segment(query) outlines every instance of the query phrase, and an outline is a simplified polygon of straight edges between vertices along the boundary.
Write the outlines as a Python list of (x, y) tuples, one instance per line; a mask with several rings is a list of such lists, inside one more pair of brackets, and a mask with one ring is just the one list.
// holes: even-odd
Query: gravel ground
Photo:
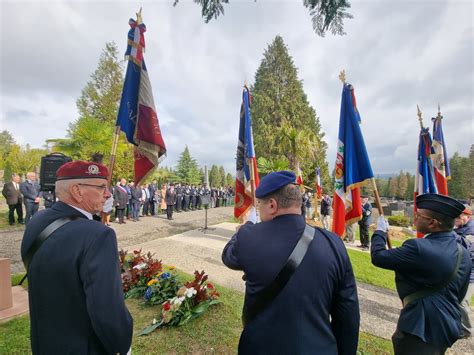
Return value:
[[(126, 224), (111, 223), (111, 227), (116, 231), (119, 248), (128, 249), (130, 246), (150, 241), (156, 239), (166, 237), (186, 231), (199, 228), (205, 226), (205, 210), (197, 210), (188, 212), (174, 213), (172, 221), (167, 220), (165, 215), (142, 217), (139, 222), (133, 222), (129, 219)], [(24, 272), (24, 268), (21, 260), (20, 249), (24, 228), (14, 226), (0, 231), (0, 258), (9, 258), (11, 261), (11, 267), (12, 273), (17, 273)], [(233, 207), (222, 207), (216, 208), (208, 209), (208, 225), (231, 221), (233, 214)]]

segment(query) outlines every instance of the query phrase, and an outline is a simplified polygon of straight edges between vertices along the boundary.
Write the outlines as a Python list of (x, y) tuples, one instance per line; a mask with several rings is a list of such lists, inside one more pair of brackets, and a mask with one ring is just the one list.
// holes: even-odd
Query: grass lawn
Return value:
[[(201, 317), (179, 328), (161, 329), (147, 336), (141, 337), (134, 336), (132, 347), (133, 354), (143, 354), (170, 353), (174, 354), (197, 353), (206, 353), (231, 354), (236, 352), (239, 339), (242, 328), (240, 319), (243, 302), (243, 294), (217, 285), (217, 289), (220, 293), (222, 303), (212, 307)], [(29, 330), (29, 316), (23, 316), (4, 323), (0, 323), (0, 354), (21, 353), (30, 353)], [(156, 307), (143, 307), (140, 300), (128, 299), (126, 303), (134, 319), (134, 335), (147, 326), (156, 315)], [(393, 354), (391, 342), (387, 340), (361, 332), (359, 343), (359, 354)], [(191, 279), (191, 275), (181, 273), (187, 279)], [(21, 276), (14, 275), (14, 278), (19, 280)]]
[(347, 249), (353, 268), (356, 280), (373, 285), (390, 289), (395, 290), (394, 272), (389, 270), (382, 269), (374, 266), (371, 262), (370, 254), (360, 251), (351, 249)]

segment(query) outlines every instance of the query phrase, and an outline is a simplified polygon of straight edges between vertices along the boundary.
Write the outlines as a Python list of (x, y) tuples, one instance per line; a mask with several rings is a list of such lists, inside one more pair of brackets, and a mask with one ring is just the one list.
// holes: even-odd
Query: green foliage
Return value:
[(407, 227), (411, 225), (412, 224), (409, 217), (405, 216), (388, 216), (388, 221), (390, 225), (395, 226)]
[(199, 184), (201, 181), (201, 175), (196, 160), (191, 157), (189, 150), (187, 146), (186, 146), (178, 161), (176, 172), (177, 177), (179, 182), (191, 184)]
[(220, 166), (219, 169), (219, 173), (221, 177), (221, 185), (219, 186), (225, 186), (226, 184), (226, 174), (224, 169), (223, 166)]
[[(4, 169), (5, 167), (5, 161), (12, 148), (15, 143), (15, 141), (13, 137), (9, 131), (5, 130), (3, 130), (0, 134), (0, 169)], [(4, 176), (8, 178), (11, 174), (11, 171), (7, 176), (7, 172), (6, 171)]]
[(287, 158), (285, 157), (277, 157), (272, 159), (270, 158), (268, 159), (264, 157), (258, 157), (257, 161), (259, 174), (261, 174), (265, 175), (275, 171), (286, 170), (290, 169), (289, 168), (289, 162)]
[(473, 178), (474, 174), (474, 145), (471, 146), (469, 157), (462, 157), (456, 152), (449, 160), (451, 174), (451, 178), (448, 182), (448, 187), (449, 195), (455, 198), (462, 199), (467, 199), (474, 196), (474, 182)]
[(398, 177), (398, 188), (397, 192), (396, 197), (400, 199), (405, 199), (407, 193), (408, 185), (408, 179), (407, 174), (406, 174), (402, 171), (401, 171)]
[(227, 173), (226, 178), (226, 185), (229, 186), (234, 186), (235, 184), (235, 178), (231, 175), (233, 174)]
[(28, 172), (33, 171), (39, 171), (41, 161), (41, 157), (49, 153), (46, 149), (30, 149), (29, 145), (22, 147), (17, 144), (13, 144), (8, 154), (5, 159), (4, 163), (5, 173), (5, 178), (10, 180), (11, 173), (16, 173), (22, 175)]
[(315, 111), (309, 104), (301, 82), (297, 76), (297, 70), (282, 38), (277, 36), (264, 53), (264, 57), (257, 71), (255, 78), (255, 83), (252, 89), (253, 101), (251, 108), (253, 130), (256, 156), (267, 160), (259, 160), (263, 163), (270, 162), (266, 168), (276, 163), (280, 164), (282, 160), (287, 160), (290, 168), (294, 169), (299, 162), (303, 175), (303, 181), (314, 181), (316, 167), (320, 166), (323, 186), (327, 188), (333, 184), (329, 176), (328, 165), (326, 159), (327, 144), (323, 140), (324, 134)]
[[(315, 33), (323, 38), (325, 34), (328, 30), (334, 35), (345, 35), (343, 24), (345, 19), (353, 18), (353, 16), (345, 11), (351, 6), (348, 0), (303, 0), (303, 5), (308, 8), (312, 19), (312, 25)], [(230, 0), (195, 0), (193, 1), (201, 6), (201, 15), (205, 22), (208, 23), (213, 19), (217, 19), (220, 15), (224, 15), (224, 8), (223, 4), (228, 4)], [(176, 6), (179, 2), (179, 0), (174, 0), (173, 6)]]
[(209, 179), (210, 187), (221, 187), (222, 179), (219, 169), (216, 165), (212, 165), (212, 166), (209, 173)]

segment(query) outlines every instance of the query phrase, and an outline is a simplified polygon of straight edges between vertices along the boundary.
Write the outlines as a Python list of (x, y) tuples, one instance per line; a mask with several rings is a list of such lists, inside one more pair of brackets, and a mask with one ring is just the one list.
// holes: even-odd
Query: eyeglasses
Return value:
[(103, 194), (107, 188), (107, 185), (98, 185), (90, 184), (80, 183), (77, 185), (83, 186), (96, 187), (94, 188), (100, 189)]
[(441, 224), (441, 222), (440, 222), (434, 218), (431, 217), (426, 215), (419, 212), (416, 212), (416, 217), (418, 218), (422, 217), (420, 218), (430, 219), (435, 221), (439, 224)]

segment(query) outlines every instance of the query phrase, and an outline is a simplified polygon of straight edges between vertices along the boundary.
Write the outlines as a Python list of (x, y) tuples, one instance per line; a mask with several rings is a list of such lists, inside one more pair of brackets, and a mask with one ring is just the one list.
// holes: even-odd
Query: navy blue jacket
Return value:
[[(327, 237), (318, 230), (303, 260), (284, 288), (273, 301), (244, 328), (239, 345), (239, 354), (355, 354), (357, 348), (360, 318), (357, 291), (351, 264), (342, 240), (330, 232)], [(305, 219), (299, 215), (281, 215), (270, 221), (256, 224), (248, 223), (242, 226), (225, 247), (222, 256), (223, 263), (232, 269), (244, 271), (246, 276), (246, 288), (244, 308), (251, 306), (255, 300), (255, 295), (273, 281), (283, 267), (303, 232), (305, 225)]]
[[(410, 239), (404, 242), (402, 247), (386, 250), (386, 233), (381, 231), (375, 231), (372, 237), (371, 251), (372, 263), (379, 267), (395, 271), (395, 279), (397, 291), (401, 300), (413, 293), (429, 287), (435, 288), (448, 281), (456, 265), (458, 249), (454, 232), (438, 232), (430, 234), (423, 238)], [(463, 299), (467, 289), (471, 267), (471, 259), (466, 249), (462, 248), (463, 254), (457, 277), (444, 288), (435, 294), (413, 301), (401, 310), (397, 326), (399, 330), (417, 336), (427, 343), (449, 347), (460, 337), (461, 325), (461, 318), (459, 308), (459, 302)]]
[(27, 180), (26, 180), (19, 185), (20, 190), (24, 197), (25, 201), (25, 203), (28, 202), (32, 202), (38, 197), (42, 197), (42, 192), (40, 191), (41, 189), (39, 184), (35, 181), (31, 183)]
[(470, 283), (474, 283), (474, 221), (470, 218), (467, 223), (460, 227), (455, 229), (454, 230), (458, 237), (457, 241), (463, 245), (470, 252), (472, 264), (471, 274), (470, 279)]
[(21, 247), (21, 254), (23, 258), (36, 236), (55, 219), (68, 216), (80, 217), (61, 227), (48, 238), (36, 253), (31, 261), (28, 273), (29, 287), (29, 299), (32, 349), (34, 354), (107, 354), (126, 353), (131, 345), (133, 321), (124, 303), (115, 232), (99, 222), (88, 220), (82, 213), (62, 202), (57, 202), (51, 208), (43, 210), (34, 215), (26, 228)]

